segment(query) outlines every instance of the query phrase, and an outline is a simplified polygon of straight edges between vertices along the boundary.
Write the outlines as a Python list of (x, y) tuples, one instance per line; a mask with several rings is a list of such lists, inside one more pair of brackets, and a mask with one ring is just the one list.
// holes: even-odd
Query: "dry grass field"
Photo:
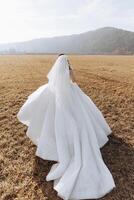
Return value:
[[(0, 56), (0, 199), (3, 200), (46, 200), (56, 200), (60, 199), (53, 189), (53, 181), (46, 182), (45, 177), (50, 169), (51, 165), (55, 162), (40, 159), (39, 157), (35, 156), (36, 147), (25, 134), (27, 129), (27, 127), (19, 122), (16, 117), (17, 113), (29, 94), (30, 94), (41, 85), (47, 83), (46, 75), (56, 58), (56, 56), (34, 55), (14, 55), (10, 56)], [(101, 199), (106, 200), (134, 200), (134, 56), (69, 56), (70, 62), (72, 64), (76, 78), (78, 84), (85, 93), (89, 95), (102, 112), (113, 131), (112, 135), (109, 136), (109, 141), (101, 150), (105, 162), (109, 168), (115, 180), (116, 187), (113, 191)]]

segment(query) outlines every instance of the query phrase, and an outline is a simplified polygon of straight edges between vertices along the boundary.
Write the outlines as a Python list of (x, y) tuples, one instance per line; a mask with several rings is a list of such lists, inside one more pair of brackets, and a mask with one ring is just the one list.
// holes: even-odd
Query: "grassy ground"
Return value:
[[(47, 83), (46, 75), (56, 58), (56, 56), (30, 55), (26, 56), (0, 56), (0, 139), (0, 200), (10, 200), (14, 199), (23, 200), (29, 199), (30, 200), (56, 200), (60, 199), (53, 189), (53, 181), (45, 182), (45, 177), (49, 171), (51, 166), (55, 162), (43, 160), (35, 156), (36, 147), (29, 139), (26, 134), (27, 127), (19, 122), (16, 117), (17, 113), (29, 94), (30, 94), (41, 85)], [(112, 135), (109, 136), (109, 141), (101, 150), (105, 163), (109, 168), (114, 178), (116, 185), (115, 189), (104, 197), (101, 199), (108, 200), (130, 200), (134, 199), (134, 192), (133, 188), (134, 184), (134, 130), (132, 125), (134, 125), (134, 56), (69, 56), (70, 61), (74, 69), (74, 71), (78, 84), (86, 94), (90, 96), (90, 97), (102, 112), (113, 131)]]

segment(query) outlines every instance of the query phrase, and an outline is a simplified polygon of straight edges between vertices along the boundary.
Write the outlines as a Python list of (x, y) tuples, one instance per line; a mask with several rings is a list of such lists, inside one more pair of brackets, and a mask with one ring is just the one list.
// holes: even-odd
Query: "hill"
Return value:
[(58, 53), (75, 54), (96, 54), (94, 55), (101, 54), (117, 54), (129, 55), (134, 54), (134, 32), (132, 32), (124, 30), (111, 27), (105, 27), (93, 31), (89, 31), (84, 33), (71, 35), (67, 36), (61, 36), (49, 38), (41, 38), (23, 42), (12, 43), (8, 44), (1, 44), (0, 47), (0, 52), (3, 53), (15, 54), (16, 53), (33, 53), (37, 54), (41, 53), (50, 54)]

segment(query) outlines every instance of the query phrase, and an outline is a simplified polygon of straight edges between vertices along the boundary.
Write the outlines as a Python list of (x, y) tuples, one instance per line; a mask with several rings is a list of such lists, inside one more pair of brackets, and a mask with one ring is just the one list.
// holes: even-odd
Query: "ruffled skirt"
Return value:
[(57, 161), (57, 163), (52, 165), (50, 172), (46, 175), (46, 181), (54, 180), (54, 188), (60, 197), (66, 200), (77, 199), (75, 200), (84, 199), (96, 199), (102, 197), (113, 189), (115, 185), (112, 175), (103, 160), (100, 150), (108, 141), (108, 135), (112, 132), (101, 112), (92, 101), (80, 88), (76, 83), (71, 83), (69, 90), (59, 93), (52, 90), (50, 84), (48, 83), (41, 86), (29, 96), (26, 101), (20, 109), (17, 115), (19, 121), (28, 126), (26, 134), (37, 147), (36, 151), (36, 155), (43, 159)]

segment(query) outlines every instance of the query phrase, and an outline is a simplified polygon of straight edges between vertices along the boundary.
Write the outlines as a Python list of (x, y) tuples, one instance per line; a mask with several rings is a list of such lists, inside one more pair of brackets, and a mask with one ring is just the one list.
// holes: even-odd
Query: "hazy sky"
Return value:
[(134, 0), (0, 0), (0, 43), (7, 42), (22, 41), (31, 39), (35, 38), (46, 37), (50, 37), (60, 35), (67, 35), (71, 34), (84, 32), (89, 30), (93, 30), (101, 27), (108, 26), (112, 26), (134, 31)]

